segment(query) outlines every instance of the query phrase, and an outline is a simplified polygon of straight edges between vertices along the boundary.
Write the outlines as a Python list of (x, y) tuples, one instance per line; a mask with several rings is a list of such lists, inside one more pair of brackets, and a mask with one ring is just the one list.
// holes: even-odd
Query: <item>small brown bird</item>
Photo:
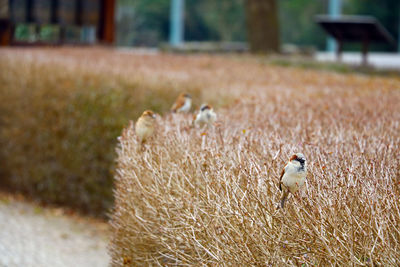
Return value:
[[(304, 185), (307, 173), (306, 159), (302, 153), (297, 153), (292, 156), (287, 164), (284, 168), (281, 173), (279, 187), (282, 192), (280, 203), (281, 208), (283, 209), (285, 201), (289, 194), (290, 193), (294, 194), (296, 192)], [(278, 207), (279, 209), (279, 204)]]
[(207, 125), (209, 127), (213, 125), (213, 124), (216, 120), (216, 114), (213, 110), (213, 108), (209, 105), (203, 104), (200, 109), (198, 113), (195, 118), (194, 122), (193, 122), (195, 126), (204, 127), (202, 126)]
[(135, 130), (136, 134), (138, 137), (141, 144), (143, 144), (153, 135), (155, 126), (155, 119), (156, 117), (154, 113), (150, 110), (145, 110), (141, 116), (137, 121), (135, 125)]
[(176, 100), (171, 109), (171, 111), (175, 113), (176, 112), (188, 113), (190, 110), (192, 102), (192, 99), (190, 95), (186, 93), (181, 93)]

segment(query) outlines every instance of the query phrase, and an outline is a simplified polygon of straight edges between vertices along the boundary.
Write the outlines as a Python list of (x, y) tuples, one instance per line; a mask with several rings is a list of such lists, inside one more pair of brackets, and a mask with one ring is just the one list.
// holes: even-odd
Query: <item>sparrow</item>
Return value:
[(135, 130), (136, 134), (138, 137), (141, 144), (143, 144), (153, 135), (155, 126), (155, 119), (156, 117), (154, 113), (150, 110), (145, 110), (141, 116), (140, 116), (135, 125)]
[(202, 127), (206, 124), (209, 128), (216, 120), (216, 114), (213, 110), (213, 108), (209, 105), (203, 104), (200, 109), (193, 122), (195, 126), (199, 126)]
[(176, 100), (171, 109), (172, 112), (181, 112), (185, 113), (189, 112), (191, 107), (192, 101), (192, 99), (190, 95), (186, 93), (181, 93)]
[[(288, 163), (283, 169), (280, 177), (279, 188), (282, 192), (280, 201), (280, 205), (283, 210), (285, 201), (290, 193), (294, 194), (296, 192), (304, 185), (307, 173), (306, 159), (302, 153), (296, 153), (290, 158)], [(279, 204), (278, 207), (279, 209)]]

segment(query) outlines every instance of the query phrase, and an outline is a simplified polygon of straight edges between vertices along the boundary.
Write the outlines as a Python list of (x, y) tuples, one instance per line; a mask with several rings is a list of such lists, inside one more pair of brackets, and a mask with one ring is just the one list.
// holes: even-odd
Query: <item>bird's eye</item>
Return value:
[(305, 161), (305, 159), (301, 158), (296, 159), (301, 163), (304, 163)]

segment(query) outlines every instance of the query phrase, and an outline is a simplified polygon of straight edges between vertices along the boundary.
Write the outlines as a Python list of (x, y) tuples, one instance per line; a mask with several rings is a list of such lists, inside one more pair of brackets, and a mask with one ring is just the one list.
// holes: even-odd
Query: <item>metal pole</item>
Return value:
[(368, 65), (367, 57), (368, 53), (369, 45), (369, 41), (368, 39), (364, 39), (363, 41), (362, 48), (362, 66), (365, 67)]
[(170, 19), (170, 36), (169, 41), (171, 46), (176, 46), (174, 47), (181, 45), (183, 40), (183, 18), (184, 4), (184, 0), (171, 0)]
[(398, 15), (399, 15), (398, 20), (398, 51), (400, 54), (400, 6), (399, 4), (399, 8)]
[[(328, 11), (330, 16), (333, 17), (337, 17), (341, 15), (342, 5), (342, 0), (329, 0), (329, 4)], [(332, 37), (328, 37), (327, 47), (327, 51), (332, 52), (336, 51), (337, 49), (337, 42)]]
[(342, 40), (339, 40), (339, 41), (336, 48), (337, 50), (336, 49), (337, 56), (337, 60), (338, 62), (342, 62), (342, 56), (343, 48), (343, 44)]

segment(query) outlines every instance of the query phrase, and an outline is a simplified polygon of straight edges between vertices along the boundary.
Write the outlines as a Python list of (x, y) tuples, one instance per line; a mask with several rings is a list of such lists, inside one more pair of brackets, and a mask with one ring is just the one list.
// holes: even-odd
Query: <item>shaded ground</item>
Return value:
[(71, 266), (75, 267), (82, 266), (107, 266), (109, 262), (109, 258), (106, 248), (108, 240), (107, 225), (101, 222), (75, 216), (67, 216), (63, 209), (51, 209), (43, 208), (8, 196), (0, 195), (0, 267), (5, 266), (9, 267), (16, 266)]

